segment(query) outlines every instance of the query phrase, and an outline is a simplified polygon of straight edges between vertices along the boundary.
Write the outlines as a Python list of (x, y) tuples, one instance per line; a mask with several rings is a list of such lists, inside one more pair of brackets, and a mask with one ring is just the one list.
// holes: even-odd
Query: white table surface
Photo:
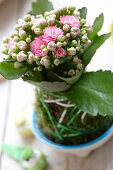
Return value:
[[(47, 156), (48, 164), (46, 170), (113, 170), (113, 138), (103, 146), (97, 150), (92, 152), (87, 158), (79, 158), (74, 155), (66, 154), (55, 152), (34, 138), (30, 138), (24, 139), (19, 136), (17, 132), (14, 124), (14, 120), (16, 116), (21, 110), (21, 108), (26, 104), (28, 105), (34, 102), (34, 88), (24, 82), (20, 79), (16, 81), (7, 81), (0, 83), (0, 146), (3, 142), (8, 143), (12, 143), (20, 145), (29, 145), (35, 147), (40, 147)], [(30, 3), (31, 5), (32, 0), (5, 0), (4, 4), (0, 4), (0, 50), (2, 47), (2, 37), (9, 34), (13, 29), (14, 24), (16, 23), (18, 18), (22, 17), (30, 8)], [(105, 16), (105, 21), (104, 26), (101, 32), (108, 32), (108, 27), (113, 18), (113, 1), (111, 0), (104, 1), (100, 0), (90, 1), (92, 0), (52, 0), (55, 8), (57, 8), (66, 5), (74, 5), (78, 7), (87, 6), (88, 8), (88, 20), (91, 24), (95, 17), (99, 15), (99, 13), (103, 11)], [(105, 69), (113, 71), (113, 48), (108, 40), (98, 51), (92, 61), (87, 70), (94, 71), (100, 69)], [(4, 154), (0, 151), (0, 170), (20, 170), (22, 169), (18, 163), (9, 158)]]

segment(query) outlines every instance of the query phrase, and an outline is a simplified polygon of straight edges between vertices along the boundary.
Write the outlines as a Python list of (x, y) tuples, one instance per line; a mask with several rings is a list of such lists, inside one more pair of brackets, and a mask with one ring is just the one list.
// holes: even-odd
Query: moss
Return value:
[[(56, 96), (49, 94), (46, 92), (36, 90), (36, 97), (35, 108), (37, 117), (36, 118), (38, 125), (42, 130), (45, 136), (47, 137), (51, 140), (55, 142), (60, 144), (71, 145), (82, 144), (90, 141), (97, 138), (98, 137), (109, 128), (109, 127), (112, 123), (113, 119), (113, 117), (109, 116), (104, 116), (104, 117), (98, 114), (99, 115), (95, 116), (94, 117), (89, 114), (86, 114), (82, 122), (82, 120), (81, 118), (83, 114), (83, 112), (80, 112), (77, 116), (79, 109), (77, 108), (73, 111), (72, 112), (73, 108), (67, 108), (67, 112), (61, 124), (58, 123), (61, 116), (64, 110), (64, 107), (60, 106), (55, 103), (46, 103), (46, 105), (52, 118), (53, 122), (53, 123), (48, 115), (47, 111), (44, 107), (41, 100), (56, 100), (57, 98)], [(74, 122), (73, 120), (70, 124), (69, 121), (74, 117), (75, 117)], [(53, 124), (54, 122), (54, 126)]]

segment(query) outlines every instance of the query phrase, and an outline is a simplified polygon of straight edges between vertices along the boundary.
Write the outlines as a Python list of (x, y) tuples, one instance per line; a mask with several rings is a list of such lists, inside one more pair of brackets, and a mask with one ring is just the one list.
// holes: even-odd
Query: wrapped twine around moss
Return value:
[(92, 140), (100, 136), (111, 124), (113, 120), (113, 116), (107, 116), (103, 117), (98, 114), (97, 116), (92, 116), (86, 112), (83, 112), (73, 104), (69, 102), (66, 98), (61, 95), (57, 93), (52, 93), (43, 91), (38, 88), (36, 88), (36, 100), (35, 104), (36, 116), (36, 120), (38, 125), (41, 129), (45, 136), (49, 138), (51, 140), (59, 144), (73, 145), (78, 144), (82, 144)]

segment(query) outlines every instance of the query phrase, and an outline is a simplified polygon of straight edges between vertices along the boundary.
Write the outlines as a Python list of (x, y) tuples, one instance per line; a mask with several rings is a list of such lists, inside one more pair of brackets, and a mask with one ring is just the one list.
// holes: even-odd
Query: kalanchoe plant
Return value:
[[(42, 0), (36, 1), (38, 2), (34, 2), (32, 6), (33, 10), (29, 14), (25, 15), (23, 19), (19, 19), (18, 23), (15, 27), (15, 32), (11, 33), (10, 38), (8, 37), (4, 38), (5, 48), (1, 51), (8, 56), (0, 63), (0, 72), (5, 78), (10, 80), (17, 79), (21, 77), (24, 81), (28, 82), (45, 91), (46, 96), (52, 100), (47, 101), (47, 100), (43, 98), (42, 91), (37, 93), (42, 99), (40, 99), (41, 104), (47, 112), (56, 133), (58, 132), (55, 124), (45, 103), (55, 102), (55, 107), (56, 109), (56, 104), (66, 108), (75, 107), (71, 110), (68, 111), (73, 114), (75, 110), (77, 113), (81, 113), (87, 112), (91, 115), (96, 116), (98, 113), (103, 116), (108, 115), (113, 115), (113, 74), (109, 71), (86, 72), (86, 67), (90, 62), (96, 51), (109, 37), (111, 33), (100, 35), (98, 33), (102, 27), (104, 19), (103, 13), (98, 16), (95, 20), (92, 26), (86, 22), (87, 9), (84, 7), (80, 9), (76, 10), (76, 8), (72, 6), (70, 7), (65, 7), (54, 11), (51, 3), (47, 1), (47, 11), (42, 16), (41, 12), (42, 10), (42, 14), (45, 10), (44, 8), (40, 11), (38, 4), (43, 2)], [(52, 95), (48, 92), (57, 92), (56, 98), (60, 95), (61, 100), (49, 97)], [(64, 109), (63, 113), (64, 117), (68, 109)], [(70, 122), (66, 122), (66, 129), (69, 123)], [(61, 122), (56, 126), (60, 127)], [(79, 112), (77, 109), (77, 108), (81, 109)], [(58, 110), (62, 110), (60, 107)], [(52, 93), (53, 97), (54, 93)]]

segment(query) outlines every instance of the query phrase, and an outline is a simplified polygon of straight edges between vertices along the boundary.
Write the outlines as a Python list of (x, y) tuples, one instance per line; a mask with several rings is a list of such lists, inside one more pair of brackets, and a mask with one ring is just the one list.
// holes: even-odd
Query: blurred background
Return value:
[[(14, 119), (21, 110), (24, 105), (31, 105), (34, 101), (34, 88), (28, 84), (24, 82), (20, 79), (15, 81), (8, 81), (0, 82), (0, 146), (2, 142), (22, 144), (26, 144), (36, 146), (39, 144), (48, 156), (48, 160), (52, 163), (48, 169), (49, 170), (87, 170), (113, 170), (113, 163), (111, 158), (113, 155), (111, 148), (113, 149), (112, 141), (107, 145), (107, 149), (103, 147), (93, 153), (90, 157), (85, 160), (82, 160), (78, 158), (71, 156), (62, 155), (60, 158), (57, 156), (53, 158), (52, 155), (52, 151), (48, 150), (48, 148), (42, 145), (33, 139), (27, 139), (23, 140), (16, 132), (16, 129), (14, 125)], [(19, 18), (23, 17), (31, 8), (31, 4), (33, 0), (0, 0), (0, 51), (3, 46), (2, 42), (2, 38), (9, 35), (9, 33), (13, 31), (14, 26)], [(86, 6), (88, 10), (87, 21), (88, 23), (93, 24), (94, 19), (102, 12), (104, 13), (104, 25), (100, 33), (104, 33), (108, 32), (110, 24), (113, 20), (113, 0), (101, 1), (103, 0), (97, 0), (93, 1), (89, 0), (51, 0), (53, 3), (55, 9), (63, 6), (67, 6), (71, 5), (75, 6), (79, 8)], [(101, 48), (97, 52), (88, 66), (87, 71), (95, 71), (100, 69), (107, 70), (113, 70), (113, 46), (108, 39)], [(1, 153), (0, 158), (0, 166), (1, 170), (20, 170), (16, 163), (15, 163)], [(0, 54), (0, 60), (2, 60), (2, 56), (1, 51)], [(66, 164), (65, 163), (68, 159), (68, 169)], [(100, 160), (97, 167), (97, 161)], [(103, 160), (106, 161), (106, 164), (103, 163)], [(14, 168), (16, 165), (16, 169)]]

